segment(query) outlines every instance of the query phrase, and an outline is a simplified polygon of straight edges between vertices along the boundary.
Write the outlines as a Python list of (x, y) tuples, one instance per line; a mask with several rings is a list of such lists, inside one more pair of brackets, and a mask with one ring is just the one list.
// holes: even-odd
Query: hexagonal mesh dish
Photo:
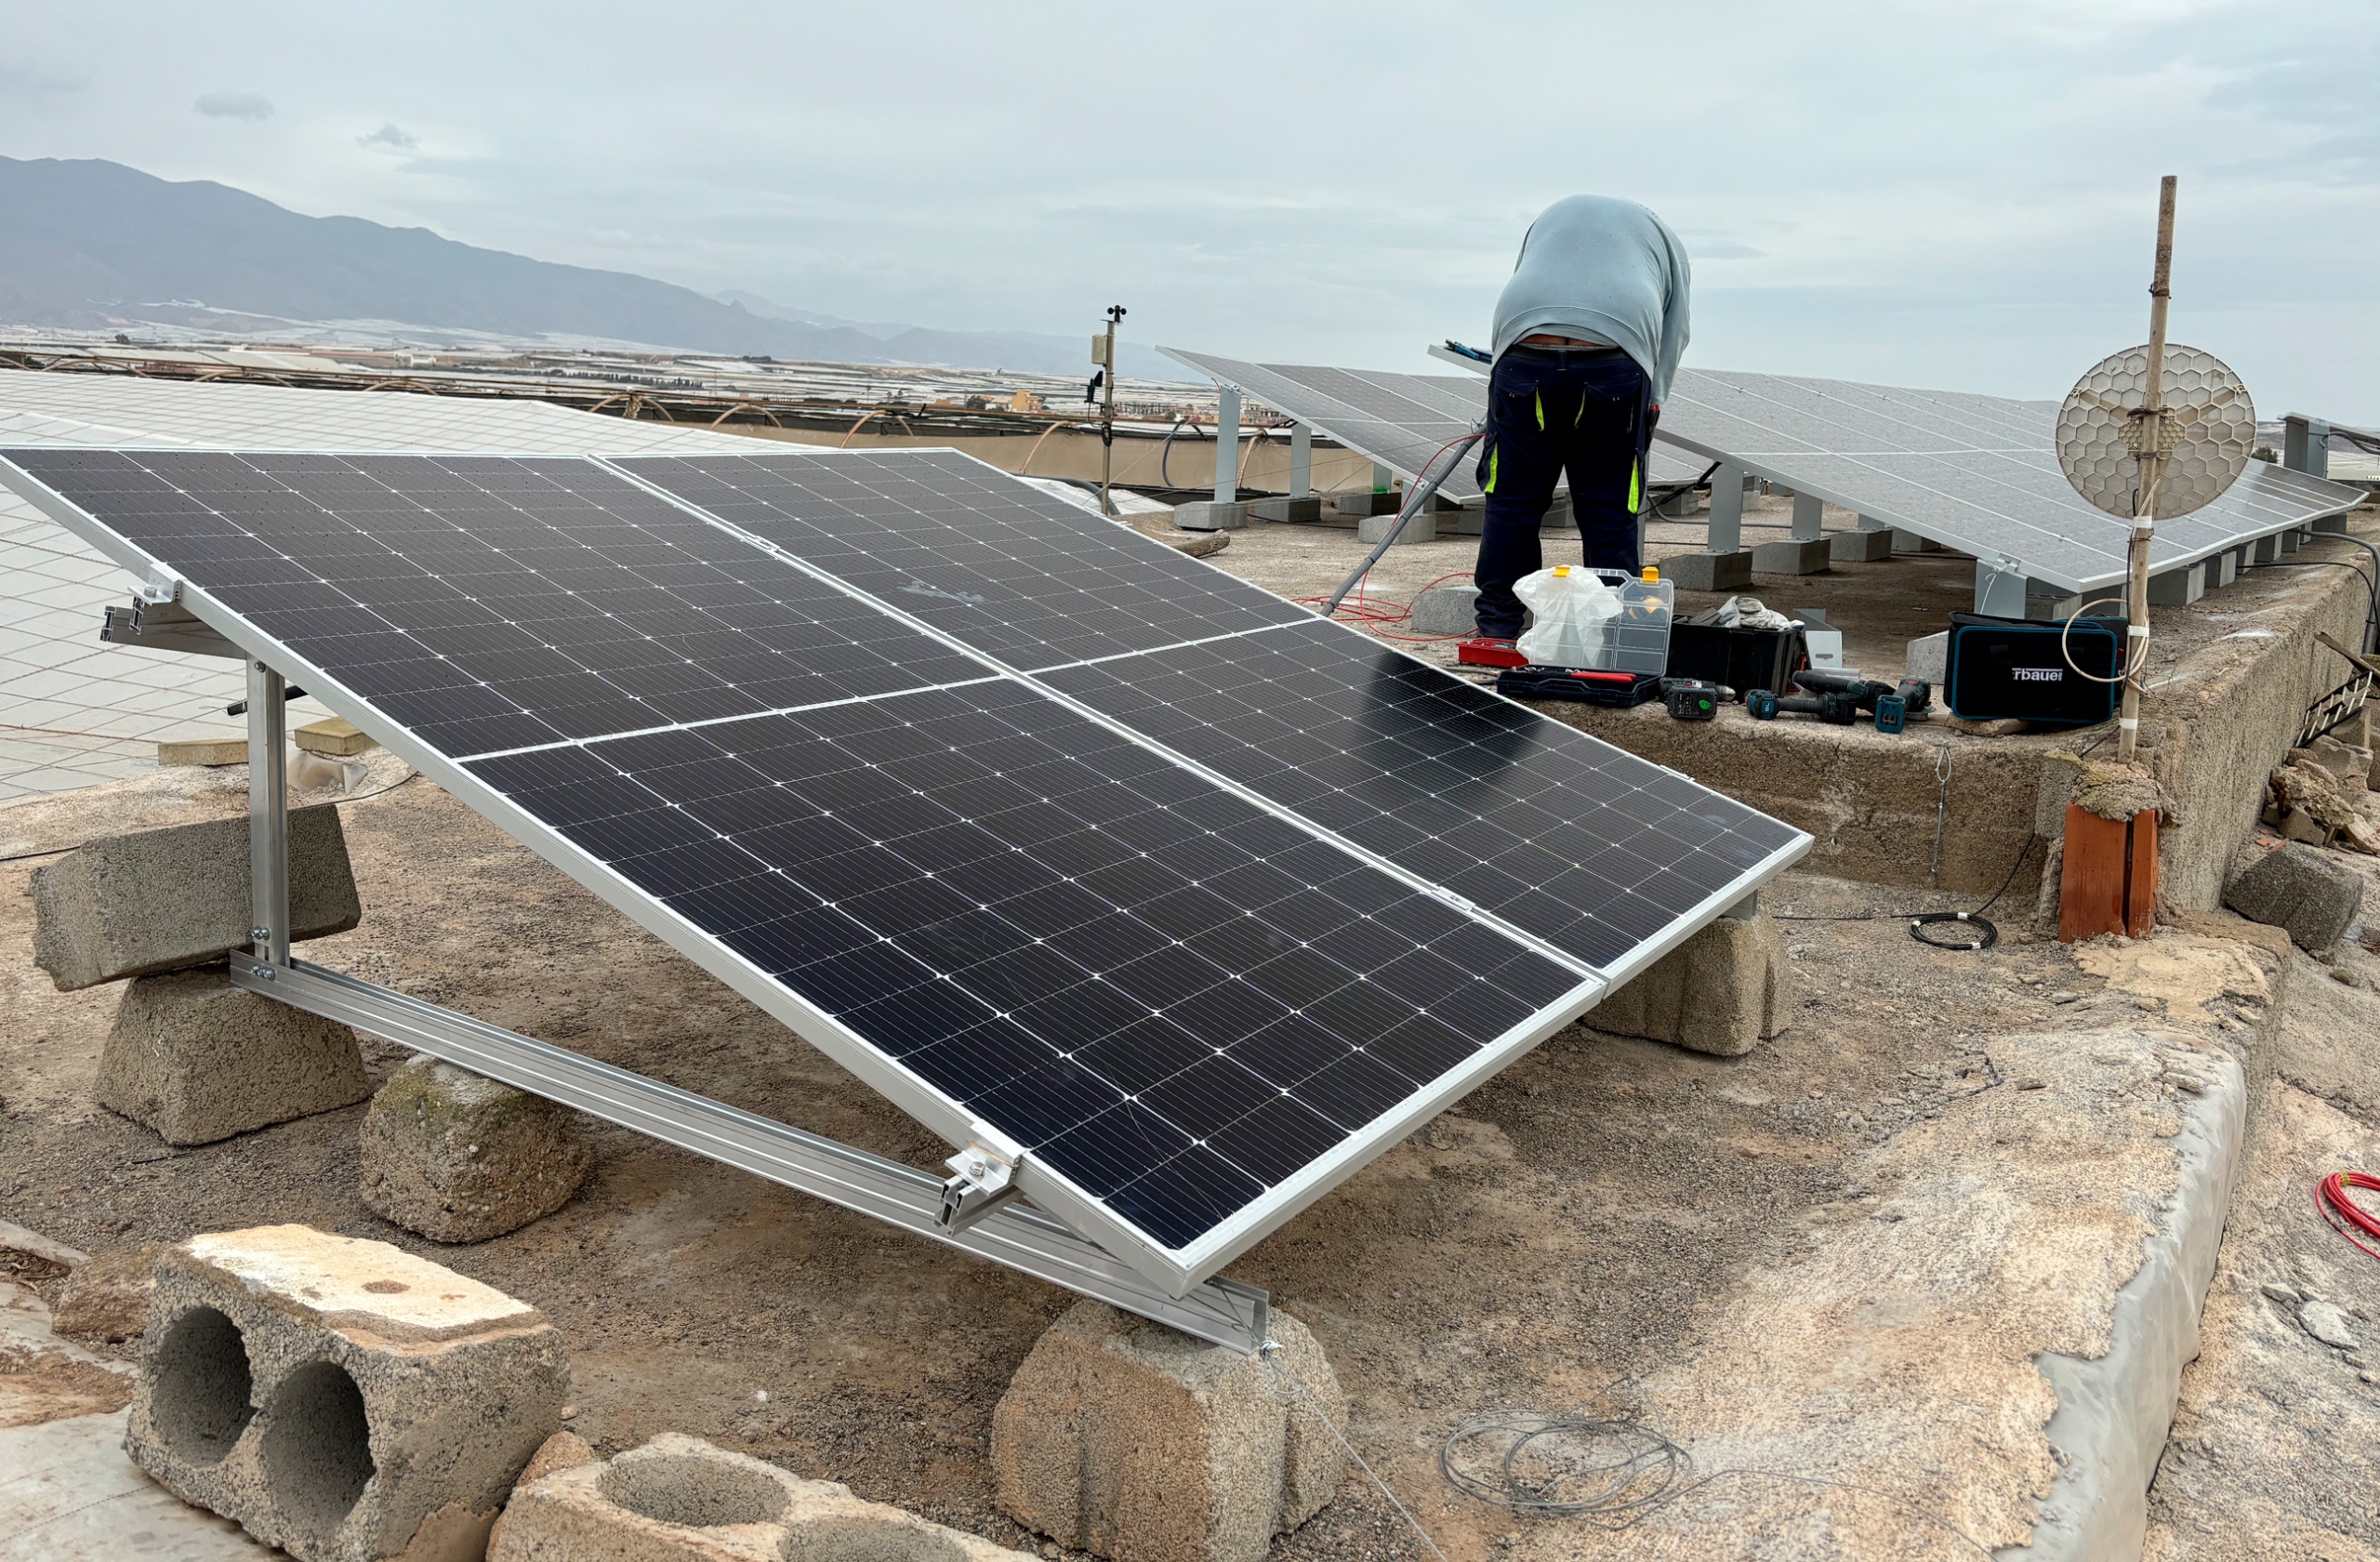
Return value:
[[(2201, 350), (2169, 342), (2165, 354), (2163, 394), (2165, 405), (2176, 415), (2164, 419), (2163, 443), (2168, 456), (2152, 512), (2157, 520), (2188, 515), (2221, 496), (2244, 470), (2255, 443), (2255, 416), (2252, 401), (2241, 378), (2224, 362)], [(2146, 421), (2132, 415), (2144, 404), (2149, 350), (2146, 344), (2106, 358), (2082, 377), (2060, 408), (2056, 429), (2060, 469), (2078, 494), (2103, 511), (2128, 521), (2134, 517), (2138, 476), (2137, 447)]]

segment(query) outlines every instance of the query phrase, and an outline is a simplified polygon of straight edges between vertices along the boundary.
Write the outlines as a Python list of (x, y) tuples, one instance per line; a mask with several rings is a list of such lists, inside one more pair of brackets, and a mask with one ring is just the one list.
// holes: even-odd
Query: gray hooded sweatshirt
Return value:
[(1689, 337), (1690, 268), (1682, 242), (1656, 215), (1641, 205), (1606, 196), (1577, 195), (1556, 202), (1537, 218), (1525, 236), (1516, 266), (1497, 304), (1492, 345), (1499, 356), (1527, 335), (1543, 333), (1607, 342), (1627, 351), (1651, 379), (1653, 402), (1663, 403)]

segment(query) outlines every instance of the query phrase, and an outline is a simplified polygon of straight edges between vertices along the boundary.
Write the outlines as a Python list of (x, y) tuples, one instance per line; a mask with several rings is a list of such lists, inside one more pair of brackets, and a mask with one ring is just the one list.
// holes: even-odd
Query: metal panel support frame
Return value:
[(298, 1009), (350, 1025), (469, 1070), (1167, 1325), (1184, 1333), (1250, 1354), (1269, 1337), (1268, 1293), (1217, 1276), (1176, 1299), (1064, 1224), (1011, 1197), (950, 1198), (949, 1180), (289, 956), (285, 681), (264, 663), (247, 666), (253, 952), (229, 961), (233, 985)]

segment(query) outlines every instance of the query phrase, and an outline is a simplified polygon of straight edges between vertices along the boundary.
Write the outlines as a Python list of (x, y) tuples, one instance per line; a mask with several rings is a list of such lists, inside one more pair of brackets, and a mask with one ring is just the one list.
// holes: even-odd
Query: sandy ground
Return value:
[[(2050, 1475), (2036, 1349), (2090, 1350), (2174, 1175), (2162, 1143), (2178, 1101), (2161, 1058), (2260, 1033), (2272, 978), (2246, 946), (2212, 941), (2228, 975), (2162, 998), (2133, 969), (2095, 975), (2023, 933), (1983, 955), (1924, 949), (1889, 920), (1790, 923), (1799, 990), (1791, 1031), (1732, 1062), (1575, 1029), (1558, 1037), (1233, 1266), (1316, 1330), (1355, 1401), (1353, 1437), (1453, 1556), (1603, 1555), (1955, 1555), (2023, 1539), (2027, 1501)], [(581, 1432), (610, 1451), (668, 1429), (701, 1435), (1012, 1543), (1026, 1539), (991, 1508), (984, 1455), (991, 1408), (1066, 1294), (600, 1124), (600, 1172), (573, 1205), (517, 1234), (472, 1248), (436, 1248), (373, 1217), (355, 1194), (357, 1107), (179, 1152), (88, 1101), (89, 1079), (120, 990), (58, 994), (30, 964), (23, 861), (0, 866), (0, 1097), (6, 1107), (0, 1214), (89, 1251), (283, 1219), (394, 1241), (536, 1303), (573, 1341)], [(418, 778), (344, 810), (367, 916), (357, 931), (309, 946), (310, 958), (919, 1165), (942, 1150), (848, 1075)], [(1584, 1405), (1646, 1419), (1694, 1451), (1701, 1470), (1760, 1468), (1701, 1487), (1626, 1534), (1513, 1516), (1452, 1493), (1435, 1469), (1438, 1442), (1474, 1415)], [(239, 806), (235, 771), (108, 787), (0, 810), (5, 855)], [(1354, 1479), (1337, 1504), (1278, 1547), (1288, 1558), (1416, 1555), (1386, 1504)], [(1871, 887), (1796, 877), (1771, 902), (1801, 915), (1878, 910)], [(402, 1055), (368, 1043), (376, 1071)]]

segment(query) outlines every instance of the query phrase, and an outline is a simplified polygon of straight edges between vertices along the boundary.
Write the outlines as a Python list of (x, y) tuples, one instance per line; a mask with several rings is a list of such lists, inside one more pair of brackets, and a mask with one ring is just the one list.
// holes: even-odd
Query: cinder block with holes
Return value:
[(125, 1447), (137, 1464), (185, 1500), (223, 1516), (304, 1562), (477, 1556), (514, 1480), (538, 1446), (559, 1427), (570, 1380), (562, 1337), (534, 1307), (390, 1245), (284, 1224), (192, 1238), (161, 1258)]

